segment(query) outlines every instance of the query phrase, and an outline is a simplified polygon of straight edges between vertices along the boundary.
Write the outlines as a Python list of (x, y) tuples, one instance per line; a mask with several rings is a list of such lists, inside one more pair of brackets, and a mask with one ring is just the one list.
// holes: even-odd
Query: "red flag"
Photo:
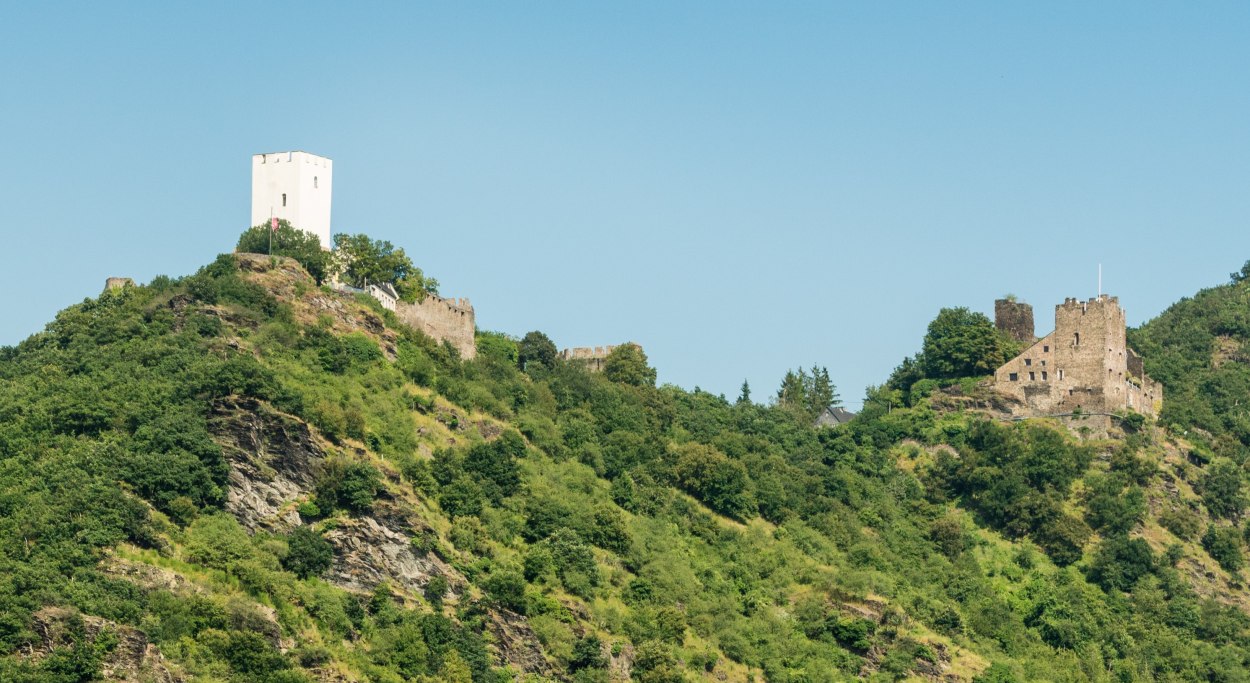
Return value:
[(271, 230), (276, 232), (278, 229), (278, 217), (271, 217)]

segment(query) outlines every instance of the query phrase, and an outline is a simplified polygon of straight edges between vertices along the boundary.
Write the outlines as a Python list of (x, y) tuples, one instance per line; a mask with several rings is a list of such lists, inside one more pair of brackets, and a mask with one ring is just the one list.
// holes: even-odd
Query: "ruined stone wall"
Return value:
[(1030, 343), (1036, 340), (1032, 305), (1008, 299), (1000, 299), (995, 301), (995, 324), (997, 329), (1006, 333), (1014, 340)]
[(135, 285), (134, 281), (128, 277), (110, 277), (106, 279), (106, 290), (117, 290), (126, 288), (126, 287)]
[(588, 370), (595, 372), (601, 371), (607, 356), (618, 346), (612, 345), (593, 347), (577, 347), (564, 349), (559, 353), (559, 357), (564, 360), (584, 363)]
[(463, 359), (471, 359), (476, 356), (475, 335), (475, 318), (474, 309), (467, 298), (455, 299), (446, 299), (433, 295), (427, 295), (423, 301), (413, 304), (397, 302), (395, 312), (400, 320), (438, 341), (448, 341), (460, 354)]
[(995, 389), (1020, 401), (1019, 414), (1038, 415), (1068, 413), (1078, 410), (1089, 413), (1112, 412), (1129, 409), (1148, 415), (1157, 415), (1162, 403), (1162, 386), (1145, 375), (1141, 360), (1126, 346), (1125, 315), (1116, 298), (1104, 295), (1085, 301), (1069, 298), (1056, 307), (1054, 331), (999, 368), (995, 374)]
[(1162, 385), (1145, 374), (1143, 360), (1130, 348), (1126, 348), (1127, 374), (1125, 385), (1127, 407), (1138, 412), (1148, 415), (1157, 415), (1162, 408), (1163, 392)]

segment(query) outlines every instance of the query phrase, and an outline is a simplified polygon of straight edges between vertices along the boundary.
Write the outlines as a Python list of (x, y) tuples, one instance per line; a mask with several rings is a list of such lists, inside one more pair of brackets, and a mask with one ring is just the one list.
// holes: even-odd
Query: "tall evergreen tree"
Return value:
[(751, 393), (748, 381), (744, 379), (744, 381), (741, 387), (740, 395), (736, 402), (739, 404), (749, 404), (751, 401)]

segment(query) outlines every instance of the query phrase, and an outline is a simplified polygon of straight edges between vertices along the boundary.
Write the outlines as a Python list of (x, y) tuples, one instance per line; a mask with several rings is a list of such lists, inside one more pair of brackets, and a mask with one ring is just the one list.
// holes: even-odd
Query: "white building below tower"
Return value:
[(289, 221), (295, 228), (316, 234), (325, 250), (331, 248), (332, 160), (302, 151), (255, 154), (252, 159), (252, 199), (251, 226), (267, 224), (272, 216)]

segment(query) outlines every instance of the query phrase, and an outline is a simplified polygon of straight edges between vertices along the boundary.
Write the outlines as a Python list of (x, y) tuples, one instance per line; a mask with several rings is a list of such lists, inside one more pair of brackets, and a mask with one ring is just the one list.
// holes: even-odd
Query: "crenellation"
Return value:
[[(572, 361), (584, 364), (589, 371), (596, 372), (601, 371), (607, 358), (613, 350), (622, 345), (606, 345), (604, 346), (566, 348), (558, 354), (560, 358), (566, 361)], [(625, 342), (625, 344), (639, 346), (633, 342)]]
[(287, 219), (295, 228), (316, 234), (324, 249), (332, 248), (331, 208), (332, 204), (333, 162), (327, 158), (301, 151), (289, 151), (252, 155), (252, 191), (251, 226), (268, 224), (271, 218)]
[(438, 341), (446, 341), (456, 348), (462, 358), (471, 359), (476, 357), (475, 320), (475, 313), (467, 298), (457, 299), (445, 299), (433, 294), (427, 294), (423, 300), (412, 304), (401, 301), (397, 303), (395, 311), (400, 320)]

